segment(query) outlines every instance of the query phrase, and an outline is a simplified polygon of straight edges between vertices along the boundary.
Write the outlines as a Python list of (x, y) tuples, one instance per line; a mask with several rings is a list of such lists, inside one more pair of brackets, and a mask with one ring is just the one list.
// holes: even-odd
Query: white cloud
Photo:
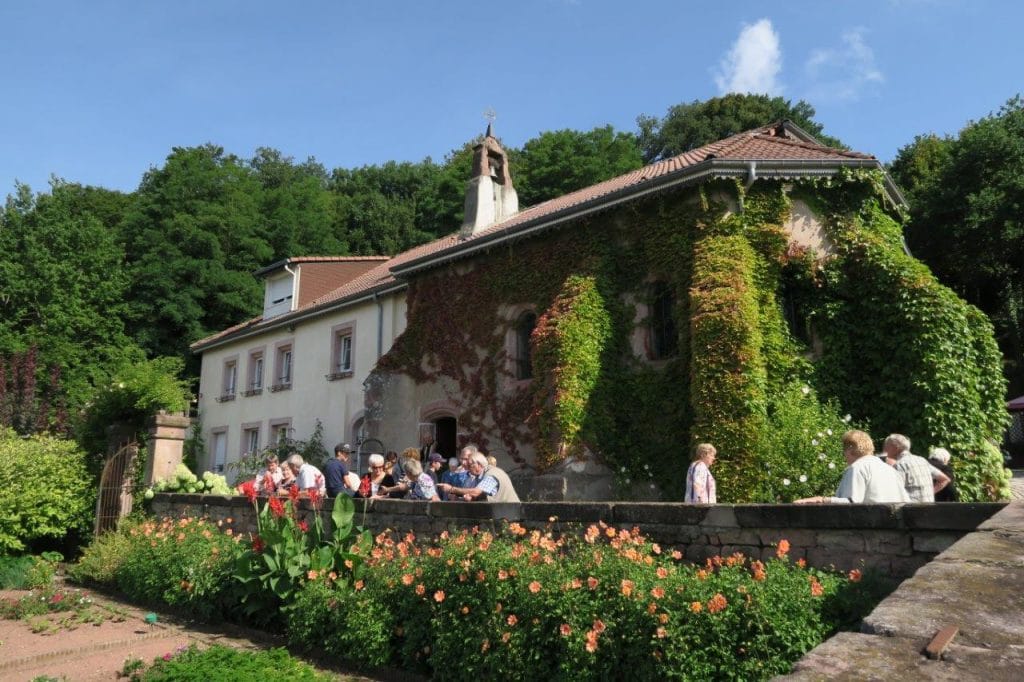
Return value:
[(765, 18), (751, 25), (744, 25), (730, 51), (723, 58), (714, 79), (722, 94), (732, 93), (779, 94), (783, 88), (777, 79), (782, 67), (782, 57), (778, 35), (775, 31), (770, 20)]
[(873, 49), (865, 42), (864, 29), (858, 28), (847, 31), (842, 35), (840, 45), (836, 47), (814, 50), (805, 65), (805, 72), (809, 83), (810, 97), (813, 101), (835, 100), (848, 101), (857, 100), (868, 87), (884, 82), (884, 75), (876, 64)]

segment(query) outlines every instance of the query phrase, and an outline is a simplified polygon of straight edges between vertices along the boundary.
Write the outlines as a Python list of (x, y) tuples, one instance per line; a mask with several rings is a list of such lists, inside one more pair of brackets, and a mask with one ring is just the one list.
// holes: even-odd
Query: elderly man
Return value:
[(486, 456), (477, 451), (471, 457), (468, 465), (470, 478), (463, 488), (446, 484), (439, 484), (451, 500), (460, 498), (467, 501), (478, 500), (485, 500), (491, 502), (521, 502), (509, 477), (502, 469), (489, 464)]
[(327, 496), (333, 498), (345, 491), (357, 492), (359, 486), (359, 479), (357, 475), (350, 472), (348, 468), (348, 463), (351, 446), (346, 443), (340, 443), (335, 446), (335, 457), (327, 462), (325, 466), (325, 483)]
[(895, 461), (894, 468), (901, 478), (910, 500), (914, 502), (930, 503), (935, 501), (935, 495), (950, 483), (950, 478), (923, 458), (910, 452), (911, 444), (909, 438), (901, 434), (892, 434), (884, 441), (883, 450), (888, 458)]
[(886, 464), (874, 455), (874, 445), (869, 435), (863, 431), (852, 430), (845, 433), (842, 438), (843, 453), (848, 465), (841, 479), (836, 495), (832, 497), (820, 496), (795, 500), (796, 504), (853, 503), (898, 503), (910, 501), (901, 480), (894, 468)]
[(301, 455), (297, 454), (293, 454), (285, 461), (295, 476), (295, 483), (300, 493), (315, 489), (322, 495), (326, 494), (325, 480), (323, 475), (319, 469), (311, 464), (305, 463)]

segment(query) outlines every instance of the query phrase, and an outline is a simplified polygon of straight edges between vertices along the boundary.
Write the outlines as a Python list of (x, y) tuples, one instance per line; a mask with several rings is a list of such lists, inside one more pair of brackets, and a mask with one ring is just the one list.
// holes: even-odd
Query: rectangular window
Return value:
[(291, 428), (291, 418), (280, 418), (268, 420), (268, 430), (270, 439), (269, 443), (275, 446), (280, 445), (285, 442), (290, 438)]
[(252, 368), (250, 380), (250, 388), (255, 390), (262, 389), (263, 383), (263, 355), (261, 353), (252, 357)]
[(249, 456), (257, 454), (260, 448), (259, 426), (249, 427), (243, 424), (242, 437), (243, 456)]
[(227, 449), (227, 429), (226, 427), (212, 431), (211, 442), (211, 471), (218, 473), (222, 473), (225, 469)]
[(237, 389), (238, 367), (237, 355), (225, 361), (223, 367), (221, 395), (217, 399), (218, 402), (225, 402), (234, 400)]
[(355, 355), (354, 357), (355, 322), (353, 321), (333, 326), (331, 331), (332, 335), (330, 366), (326, 377), (329, 381), (353, 376), (354, 368)]
[(275, 351), (275, 357), (274, 380), (270, 390), (273, 392), (290, 389), (292, 386), (294, 371), (294, 355), (292, 341), (287, 341), (277, 344)]

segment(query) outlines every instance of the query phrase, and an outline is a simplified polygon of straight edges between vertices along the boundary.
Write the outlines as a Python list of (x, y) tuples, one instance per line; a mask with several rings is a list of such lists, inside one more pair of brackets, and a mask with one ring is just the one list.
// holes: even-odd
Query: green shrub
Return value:
[(74, 442), (47, 436), (20, 437), (11, 429), (0, 429), (0, 513), (0, 555), (22, 551), (39, 541), (63, 540), (68, 536), (86, 537), (90, 530), (95, 501), (95, 491), (87, 468), (85, 455)]
[(955, 481), (960, 502), (973, 502), (1009, 499), (1010, 495), (1009, 485), (1012, 474), (1004, 465), (1002, 454), (998, 448), (986, 439), (978, 448), (952, 447), (954, 455), (951, 460), (954, 470)]
[(184, 651), (167, 654), (154, 660), (152, 667), (140, 674), (134, 667), (132, 673), (140, 680), (147, 682), (261, 682), (272, 679), (307, 681), (336, 680), (336, 676), (318, 672), (313, 667), (290, 656), (286, 650), (279, 648), (263, 651), (245, 651), (219, 645), (201, 650), (194, 645)]
[(119, 531), (104, 533), (93, 538), (92, 543), (87, 547), (76, 563), (68, 568), (68, 575), (74, 580), (83, 584), (92, 584), (115, 587), (117, 573), (135, 544), (132, 538), (126, 531), (139, 523), (139, 521), (124, 520)]
[(787, 671), (795, 660), (872, 602), (851, 578), (790, 563), (784, 547), (766, 564), (737, 555), (709, 560), (703, 567), (683, 563), (680, 553), (669, 555), (634, 532), (592, 526), (582, 539), (531, 531), (512, 524), (507, 535), (475, 531), (446, 535), (427, 548), (418, 547), (410, 535), (398, 542), (383, 534), (377, 538), (364, 579), (349, 588), (322, 578), (305, 583), (287, 623), (290, 643), (366, 665), (391, 664), (446, 680), (498, 679), (765, 679)]
[(56, 569), (56, 564), (63, 560), (60, 554), (48, 552), (43, 556), (15, 556), (0, 557), (0, 589), (35, 589), (49, 586), (52, 582)]

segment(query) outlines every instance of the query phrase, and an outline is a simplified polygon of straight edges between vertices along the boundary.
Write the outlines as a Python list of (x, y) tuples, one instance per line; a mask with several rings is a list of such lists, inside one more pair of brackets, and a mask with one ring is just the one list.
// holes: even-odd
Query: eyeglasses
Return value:
[(385, 467), (382, 465), (372, 465), (371, 464), (370, 469), (382, 469)]

